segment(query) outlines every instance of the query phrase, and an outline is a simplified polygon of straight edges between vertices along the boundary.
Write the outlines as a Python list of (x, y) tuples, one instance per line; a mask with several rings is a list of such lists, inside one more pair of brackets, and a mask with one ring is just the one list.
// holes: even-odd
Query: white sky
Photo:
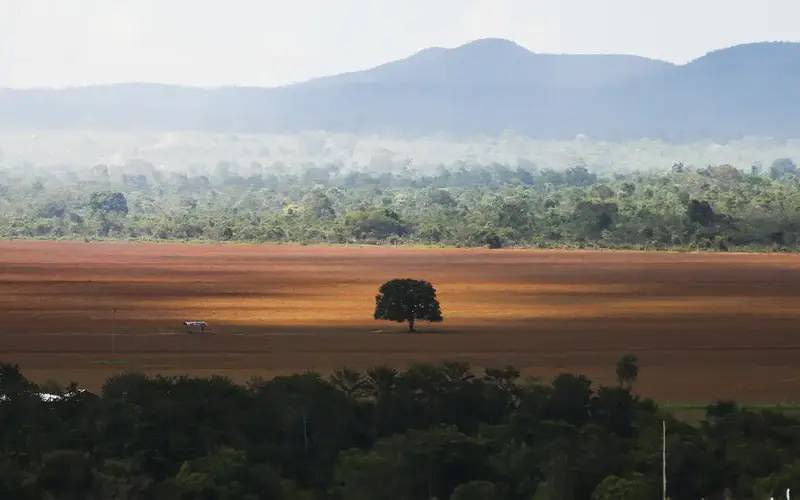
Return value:
[(173, 83), (208, 86), (225, 85), (279, 85), (321, 76), (366, 68), (403, 57), (429, 46), (453, 47), (478, 38), (498, 37), (511, 39), (535, 52), (576, 53), (630, 53), (682, 63), (715, 49), (751, 41), (800, 40), (800, 0), (182, 0), (0, 0), (0, 87), (65, 86), (133, 81)]

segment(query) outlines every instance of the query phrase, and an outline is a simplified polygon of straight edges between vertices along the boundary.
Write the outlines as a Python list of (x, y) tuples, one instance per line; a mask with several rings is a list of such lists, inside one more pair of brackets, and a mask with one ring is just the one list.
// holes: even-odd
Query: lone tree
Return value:
[(617, 361), (616, 371), (618, 386), (630, 389), (637, 378), (639, 373), (638, 361), (637, 357), (632, 354), (625, 354)]
[(373, 318), (401, 322), (409, 322), (409, 332), (415, 332), (414, 326), (416, 320), (424, 320), (434, 322), (438, 322), (443, 320), (435, 288), (427, 281), (408, 279), (394, 279), (382, 284), (376, 297), (376, 306)]

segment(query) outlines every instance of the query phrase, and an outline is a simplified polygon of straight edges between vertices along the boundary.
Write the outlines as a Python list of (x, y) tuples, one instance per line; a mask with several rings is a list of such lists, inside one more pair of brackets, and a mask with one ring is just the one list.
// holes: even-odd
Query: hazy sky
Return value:
[(433, 46), (453, 47), (478, 38), (493, 37), (509, 38), (534, 51), (564, 53), (630, 53), (682, 63), (715, 49), (749, 41), (776, 40), (800, 41), (800, 0), (279, 0), (0, 0), (0, 86), (13, 87), (78, 85), (130, 81), (177, 83), (196, 85), (280, 85), (324, 75), (367, 68)]

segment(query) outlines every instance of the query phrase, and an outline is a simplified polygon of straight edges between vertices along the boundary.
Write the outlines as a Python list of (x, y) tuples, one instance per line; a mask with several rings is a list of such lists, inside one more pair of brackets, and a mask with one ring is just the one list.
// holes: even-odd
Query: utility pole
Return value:
[(665, 420), (662, 420), (662, 500), (667, 500), (667, 487), (666, 464), (666, 424)]

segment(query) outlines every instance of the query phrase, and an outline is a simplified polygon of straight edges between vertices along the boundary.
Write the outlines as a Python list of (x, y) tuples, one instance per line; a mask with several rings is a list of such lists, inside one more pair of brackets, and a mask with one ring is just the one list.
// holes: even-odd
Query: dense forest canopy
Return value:
[(726, 164), (695, 168), (676, 162), (671, 168), (616, 173), (575, 166), (562, 170), (539, 168), (529, 162), (484, 164), (456, 163), (422, 171), (411, 169), (352, 169), (336, 164), (306, 165), (290, 169), (252, 163), (245, 166), (223, 161), (208, 169), (169, 170), (140, 160), (118, 168), (100, 164), (90, 168), (66, 167), (47, 169), (24, 164), (0, 169), (0, 238), (106, 238), (321, 243), (389, 243), (500, 247), (509, 246), (557, 247), (747, 249), (795, 249), (800, 242), (800, 172), (792, 158), (779, 158), (764, 166), (755, 165), (742, 169)]
[[(800, 489), (800, 419), (775, 411), (744, 409), (729, 401), (710, 405), (703, 420), (688, 425), (630, 391), (631, 376), (612, 387), (596, 387), (583, 375), (562, 374), (547, 382), (523, 379), (514, 367), (490, 368), (478, 373), (463, 363), (451, 362), (440, 365), (415, 365), (402, 372), (386, 366), (362, 371), (341, 368), (328, 377), (307, 373), (237, 385), (224, 378), (154, 377), (131, 373), (110, 377), (98, 395), (53, 383), (38, 386), (27, 380), (15, 366), (0, 363), (0, 497), (17, 499), (115, 499), (412, 500), (644, 500), (660, 497), (662, 421), (667, 423), (668, 496), (674, 500), (777, 497), (788, 488)], [(622, 357), (621, 368), (631, 361)]]

